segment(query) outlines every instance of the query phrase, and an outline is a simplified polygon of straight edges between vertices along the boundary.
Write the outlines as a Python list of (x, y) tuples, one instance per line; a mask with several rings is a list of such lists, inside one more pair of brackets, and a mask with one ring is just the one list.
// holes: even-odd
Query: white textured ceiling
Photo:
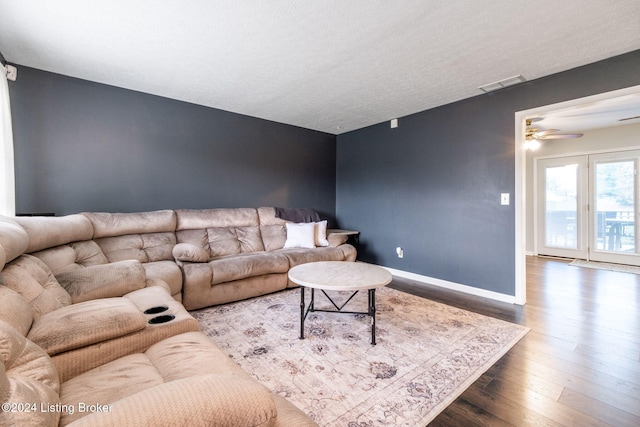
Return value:
[(531, 80), (640, 48), (640, 0), (331, 0), (227, 0), (0, 0), (0, 52), (12, 63), (335, 134), (338, 134), (481, 94), (477, 87), (518, 74)]

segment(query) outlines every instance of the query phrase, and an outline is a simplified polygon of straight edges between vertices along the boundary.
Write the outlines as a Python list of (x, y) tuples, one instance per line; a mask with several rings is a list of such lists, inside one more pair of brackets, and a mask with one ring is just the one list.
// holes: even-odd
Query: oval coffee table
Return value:
[[(301, 286), (300, 319), (300, 339), (304, 339), (304, 323), (309, 311), (336, 312), (347, 314), (366, 314), (371, 316), (371, 344), (376, 345), (375, 334), (376, 325), (375, 320), (376, 311), (375, 304), (375, 289), (386, 285), (391, 282), (392, 276), (388, 271), (378, 266), (359, 262), (337, 261), (323, 261), (302, 264), (294, 267), (289, 271), (288, 276), (292, 282)], [(344, 306), (361, 290), (368, 290), (368, 312), (343, 311)], [(316, 309), (314, 305), (315, 301), (315, 289), (320, 289), (336, 309), (334, 310)], [(353, 291), (352, 295), (339, 307), (324, 291)], [(312, 291), (310, 304), (306, 308), (305, 299), (305, 290), (308, 286)]]

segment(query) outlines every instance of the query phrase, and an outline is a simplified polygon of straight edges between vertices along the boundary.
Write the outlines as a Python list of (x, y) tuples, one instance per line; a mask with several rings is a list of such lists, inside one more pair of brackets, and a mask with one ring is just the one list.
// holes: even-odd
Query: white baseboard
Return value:
[(503, 294), (453, 282), (421, 275), (414, 273), (408, 272), (387, 267), (381, 266), (390, 272), (392, 275), (444, 288), (451, 290), (465, 293), (502, 302), (516, 304), (516, 297), (511, 295)]

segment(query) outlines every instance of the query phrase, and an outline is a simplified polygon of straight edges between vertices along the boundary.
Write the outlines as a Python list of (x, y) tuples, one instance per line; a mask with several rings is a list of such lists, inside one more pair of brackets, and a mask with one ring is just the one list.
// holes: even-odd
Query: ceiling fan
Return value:
[(559, 133), (560, 129), (549, 129), (547, 130), (531, 127), (533, 123), (541, 121), (545, 118), (541, 117), (534, 117), (536, 118), (526, 119), (526, 130), (525, 132), (526, 148), (532, 150), (539, 148), (541, 140), (561, 139), (578, 138), (582, 137), (584, 133)]

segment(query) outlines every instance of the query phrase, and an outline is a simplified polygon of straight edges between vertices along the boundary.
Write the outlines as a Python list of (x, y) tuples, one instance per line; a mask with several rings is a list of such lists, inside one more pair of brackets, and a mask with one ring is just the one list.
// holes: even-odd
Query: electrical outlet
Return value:
[(402, 248), (397, 246), (396, 251), (398, 258), (403, 258), (404, 252)]
[(509, 205), (510, 203), (510, 194), (508, 193), (501, 193), (501, 205)]

